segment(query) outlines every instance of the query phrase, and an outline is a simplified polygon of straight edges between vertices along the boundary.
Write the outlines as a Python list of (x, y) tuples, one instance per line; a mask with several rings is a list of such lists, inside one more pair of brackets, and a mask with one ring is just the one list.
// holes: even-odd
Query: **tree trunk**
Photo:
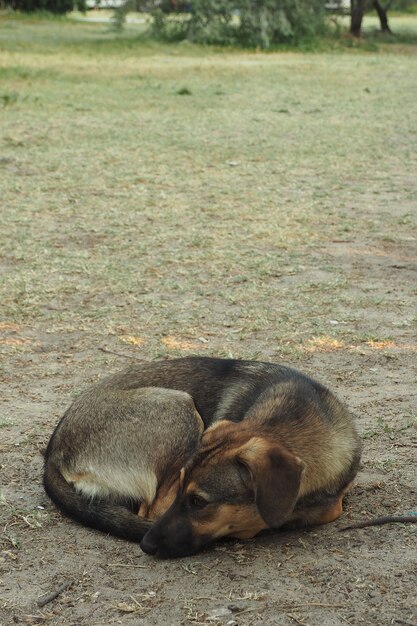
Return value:
[(365, 9), (365, 0), (351, 0), (351, 19), (350, 32), (353, 36), (357, 37), (361, 37), (361, 29), (363, 17)]
[(380, 4), (379, 0), (373, 0), (373, 5), (378, 15), (380, 21), (381, 31), (387, 33), (392, 33), (390, 28), (388, 22), (387, 12), (389, 5), (385, 8)]

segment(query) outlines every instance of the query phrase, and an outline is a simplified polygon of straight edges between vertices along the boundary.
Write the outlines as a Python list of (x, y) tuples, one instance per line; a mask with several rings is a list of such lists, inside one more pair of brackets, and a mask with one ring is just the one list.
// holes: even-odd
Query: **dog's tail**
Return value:
[(50, 459), (45, 459), (44, 486), (47, 493), (52, 500), (63, 513), (82, 524), (109, 534), (135, 542), (140, 542), (143, 537), (152, 525), (152, 522), (140, 517), (122, 503), (101, 499), (88, 498), (77, 492), (73, 486), (66, 481), (57, 467)]

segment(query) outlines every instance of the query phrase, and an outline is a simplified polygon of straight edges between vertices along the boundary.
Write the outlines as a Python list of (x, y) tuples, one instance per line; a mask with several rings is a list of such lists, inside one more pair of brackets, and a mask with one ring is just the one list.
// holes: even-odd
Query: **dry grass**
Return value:
[(39, 332), (79, 332), (98, 337), (140, 337), (141, 350), (154, 355), (190, 350), (250, 356), (298, 353), (323, 338), (349, 345), (363, 343), (363, 338), (402, 340), (390, 320), (375, 328), (372, 312), (394, 308), (404, 331), (416, 321), (412, 289), (405, 294), (384, 288), (382, 275), (374, 285), (356, 269), (381, 258), (400, 264), (407, 260), (416, 234), (416, 161), (417, 101), (415, 91), (416, 58), (406, 53), (265, 54), (212, 51), (190, 46), (160, 46), (139, 41), (131, 28), (122, 38), (110, 33), (105, 25), (3, 18), (0, 23), (1, 51), (0, 67), (2, 119), (0, 177), (1, 298), (4, 320), (27, 328), (37, 326)]

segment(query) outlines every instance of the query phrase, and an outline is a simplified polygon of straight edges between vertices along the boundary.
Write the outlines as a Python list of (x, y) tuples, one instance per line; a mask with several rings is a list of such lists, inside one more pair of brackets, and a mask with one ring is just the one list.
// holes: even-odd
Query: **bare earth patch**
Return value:
[[(38, 624), (75, 626), (193, 624), (337, 626), (363, 624), (416, 626), (416, 525), (397, 524), (340, 532), (350, 521), (416, 510), (416, 387), (417, 185), (415, 57), (406, 53), (254, 54), (144, 45), (131, 34), (118, 38), (99, 25), (6, 18), (0, 22), (1, 127), (0, 144), (0, 378), (2, 407), (0, 417), (0, 624)], [(60, 416), (78, 391), (134, 358), (150, 360), (195, 353), (288, 362), (330, 386), (355, 413), (364, 446), (362, 469), (345, 504), (345, 515), (333, 524), (301, 531), (268, 533), (250, 542), (224, 542), (194, 557), (170, 561), (150, 559), (137, 546), (87, 530), (60, 516), (42, 490), (42, 450)]]

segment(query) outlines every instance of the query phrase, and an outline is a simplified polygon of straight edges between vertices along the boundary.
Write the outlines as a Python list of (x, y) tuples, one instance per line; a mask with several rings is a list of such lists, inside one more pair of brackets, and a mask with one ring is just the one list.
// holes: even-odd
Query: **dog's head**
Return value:
[(217, 539), (227, 536), (242, 539), (249, 539), (265, 528), (277, 528), (284, 523), (293, 509), (297, 499), (304, 464), (300, 459), (269, 438), (267, 434), (258, 434), (248, 425), (222, 421), (207, 430), (202, 438), (202, 446), (186, 467), (181, 470), (178, 493), (172, 505), (144, 536), (140, 545), (146, 553), (163, 557), (176, 557), (190, 555)]

